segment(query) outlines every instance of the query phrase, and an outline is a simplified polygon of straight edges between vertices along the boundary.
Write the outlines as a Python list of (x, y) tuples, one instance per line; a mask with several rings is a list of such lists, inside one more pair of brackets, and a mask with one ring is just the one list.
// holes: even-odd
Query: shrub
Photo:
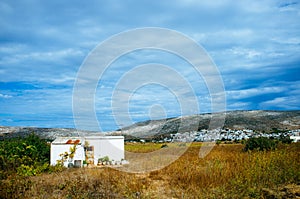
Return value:
[(4, 179), (11, 174), (16, 173), (21, 176), (30, 176), (38, 174), (47, 170), (49, 160), (50, 156), (50, 147), (45, 140), (40, 139), (38, 136), (33, 133), (23, 138), (19, 138), (5, 139), (2, 141), (0, 141), (0, 168), (1, 172), (0, 175), (0, 179)]
[(273, 140), (266, 137), (258, 137), (256, 138), (254, 137), (247, 140), (244, 149), (244, 151), (254, 150), (263, 151), (274, 150), (277, 146), (277, 142)]
[(289, 138), (291, 137), (288, 136), (280, 135), (279, 140), (281, 142), (285, 144), (291, 144), (293, 140)]
[(109, 161), (109, 157), (108, 156), (104, 156), (104, 157), (98, 159), (99, 164), (100, 162), (104, 163), (102, 162), (108, 162)]

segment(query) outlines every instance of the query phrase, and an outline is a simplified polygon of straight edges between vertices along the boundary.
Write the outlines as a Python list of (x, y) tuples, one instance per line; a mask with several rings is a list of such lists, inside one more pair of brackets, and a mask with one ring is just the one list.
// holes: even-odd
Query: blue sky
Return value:
[[(17, 1), (1, 0), (0, 6), (0, 125), (7, 126), (70, 127), (74, 127), (72, 108), (72, 97), (74, 81), (81, 65), (90, 52), (101, 42), (113, 35), (129, 29), (148, 27), (160, 27), (176, 30), (191, 38), (204, 47), (217, 66), (223, 79), (226, 95), (227, 110), (248, 110), (252, 109), (277, 110), (300, 110), (300, 2), (272, 0), (254, 1), (250, 0), (240, 1), (221, 0), (211, 1), (185, 0), (147, 1), (120, 0), (100, 1), (45, 1), (29, 0)], [(209, 95), (203, 81), (187, 70), (188, 66), (176, 57), (165, 52), (156, 52), (141, 50), (122, 57), (115, 62), (97, 87), (95, 109), (102, 131), (118, 129), (112, 110), (111, 94), (115, 85), (130, 66), (153, 62), (181, 68), (180, 73), (190, 81), (198, 99), (200, 112), (209, 112)], [(155, 119), (180, 115), (179, 106), (175, 96), (166, 88), (156, 85), (146, 85), (133, 93), (129, 106), (129, 112), (132, 122), (141, 121), (151, 118)], [(152, 68), (145, 76), (152, 75)]]

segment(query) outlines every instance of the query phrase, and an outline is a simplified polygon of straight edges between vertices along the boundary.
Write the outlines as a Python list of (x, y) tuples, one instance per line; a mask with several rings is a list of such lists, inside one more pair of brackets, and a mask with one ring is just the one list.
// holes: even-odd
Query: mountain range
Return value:
[[(113, 132), (106, 132), (105, 135), (125, 135), (125, 137), (152, 138), (168, 136), (168, 135), (179, 132), (186, 132), (204, 129), (212, 129), (216, 126), (221, 126), (222, 128), (235, 129), (251, 129), (255, 131), (268, 132), (282, 130), (287, 130), (300, 129), (300, 111), (275, 111), (253, 110), (248, 111), (231, 111), (219, 113), (210, 113), (179, 117), (156, 120), (150, 120), (136, 123)], [(50, 140), (54, 140), (56, 137), (67, 136), (102, 135), (100, 132), (95, 132), (66, 128), (48, 128), (26, 127), (10, 127), (0, 126), (0, 139), (4, 139), (6, 137), (22, 137), (34, 132), (42, 138)], [(214, 126), (213, 120), (215, 120), (220, 123)]]
[(218, 113), (211, 113), (188, 116), (164, 119), (160, 120), (151, 120), (137, 123), (127, 127), (121, 129), (123, 134), (143, 138), (149, 138), (153, 137), (164, 136), (178, 132), (189, 132), (190, 130), (213, 129), (211, 124), (212, 118), (220, 122), (219, 126), (222, 126), (224, 130), (225, 128), (238, 130), (245, 129), (250, 129), (259, 132), (268, 132), (282, 130), (287, 130), (300, 129), (300, 111), (272, 111), (254, 110), (249, 111), (233, 111)]

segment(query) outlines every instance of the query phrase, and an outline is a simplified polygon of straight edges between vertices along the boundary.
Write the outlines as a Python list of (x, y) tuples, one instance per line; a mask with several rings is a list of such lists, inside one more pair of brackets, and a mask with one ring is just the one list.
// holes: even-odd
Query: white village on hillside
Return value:
[(286, 136), (290, 138), (293, 142), (297, 142), (300, 141), (300, 129), (286, 131), (286, 132), (267, 133), (263, 132), (255, 132), (254, 130), (248, 129), (239, 130), (233, 129), (222, 129), (208, 130), (205, 129), (198, 131), (181, 133), (171, 134), (170, 138), (165, 138), (160, 142), (175, 142), (173, 141), (182, 142), (193, 141), (208, 142), (220, 140), (221, 141), (225, 141), (244, 140), (248, 139), (252, 137), (265, 137), (272, 138), (277, 139), (275, 138), (280, 138), (280, 136)]

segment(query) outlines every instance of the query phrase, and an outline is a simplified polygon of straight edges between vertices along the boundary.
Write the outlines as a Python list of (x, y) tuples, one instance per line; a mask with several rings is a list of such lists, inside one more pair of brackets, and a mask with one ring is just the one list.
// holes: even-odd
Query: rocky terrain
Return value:
[(99, 135), (99, 133), (94, 132), (84, 131), (68, 128), (47, 128), (27, 127), (10, 127), (0, 126), (0, 140), (3, 140), (4, 138), (23, 137), (30, 134), (34, 132), (36, 134), (42, 138), (51, 141), (55, 139), (57, 137), (61, 137), (66, 136), (64, 137), (80, 136), (87, 135), (85, 134)]
[[(224, 113), (202, 114), (168, 119), (164, 120), (160, 120), (141, 122), (129, 126), (122, 129), (123, 134), (130, 135), (137, 137), (147, 138), (160, 136), (161, 135), (166, 135), (178, 132), (188, 132), (195, 129), (213, 129), (215, 125), (210, 123), (213, 117), (216, 121), (221, 123), (217, 125), (223, 126), (223, 129), (251, 129), (255, 131), (264, 132), (270, 132), (276, 129), (281, 130), (287, 130), (300, 129), (300, 111), (270, 111), (254, 110), (252, 111), (232, 111)], [(221, 119), (224, 118), (225, 120)]]
[[(251, 111), (232, 111), (224, 113), (203, 114), (158, 120), (147, 121), (134, 124), (130, 126), (119, 129), (117, 134), (122, 134), (128, 137), (151, 138), (170, 135), (169, 134), (180, 132), (188, 132), (193, 130), (208, 129), (212, 129), (216, 126), (223, 126), (223, 128), (236, 129), (251, 129), (256, 131), (265, 132), (275, 131), (273, 129), (286, 130), (300, 129), (300, 111), (271, 111), (253, 110)], [(82, 136), (87, 134), (91, 135), (99, 135), (99, 132), (92, 132), (73, 129), (59, 128), (46, 128), (24, 127), (0, 127), (0, 139), (4, 139), (4, 137), (13, 137), (24, 136), (32, 132), (34, 132), (41, 137), (47, 139), (52, 140), (59, 136)], [(215, 122), (211, 123), (213, 117)], [(116, 135), (116, 132), (112, 133)]]

